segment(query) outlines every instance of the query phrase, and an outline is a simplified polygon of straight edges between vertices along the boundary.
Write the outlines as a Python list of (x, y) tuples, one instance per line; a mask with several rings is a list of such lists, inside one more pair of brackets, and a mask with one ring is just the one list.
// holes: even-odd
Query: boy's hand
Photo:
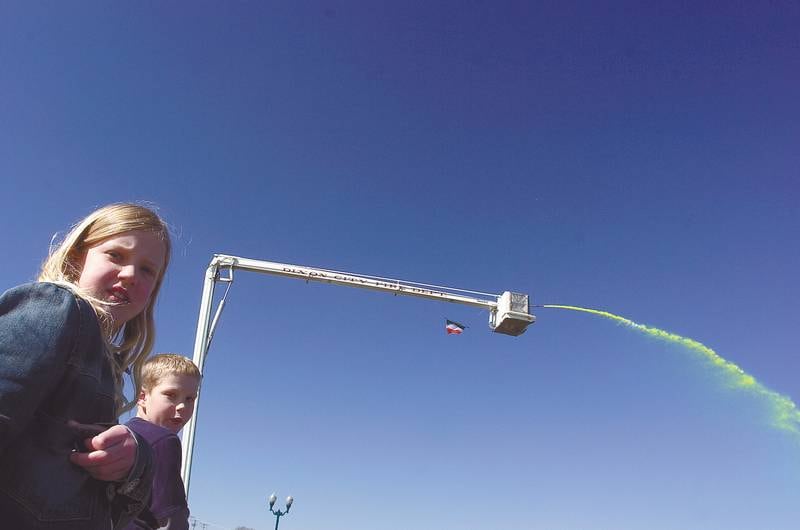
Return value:
[(102, 481), (120, 481), (126, 479), (135, 462), (137, 449), (137, 445), (134, 436), (123, 426), (117, 425), (105, 430), (101, 427), (96, 427), (89, 425), (74, 424), (74, 426), (85, 429), (90, 432), (94, 429), (101, 432), (95, 436), (85, 439), (84, 443), (89, 452), (84, 453), (78, 452), (70, 454), (70, 460), (75, 464), (83, 468), (93, 477)]

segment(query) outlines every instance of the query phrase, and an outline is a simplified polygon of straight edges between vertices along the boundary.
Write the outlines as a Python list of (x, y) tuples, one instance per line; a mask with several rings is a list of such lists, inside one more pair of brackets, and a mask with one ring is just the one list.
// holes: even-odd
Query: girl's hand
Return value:
[(137, 446), (135, 439), (128, 429), (120, 425), (116, 425), (90, 438), (87, 438), (84, 442), (89, 452), (83, 453), (76, 452), (71, 454), (70, 458), (73, 463), (83, 468), (94, 478), (103, 481), (121, 481), (126, 479), (136, 460)]

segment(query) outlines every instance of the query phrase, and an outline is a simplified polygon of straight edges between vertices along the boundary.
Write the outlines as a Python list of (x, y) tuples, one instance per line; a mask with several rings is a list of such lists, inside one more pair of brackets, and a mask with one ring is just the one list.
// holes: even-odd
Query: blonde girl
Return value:
[(0, 509), (4, 527), (71, 530), (122, 528), (135, 514), (149, 495), (151, 459), (148, 445), (123, 426), (115, 425), (118, 414), (127, 408), (122, 392), (122, 374), (130, 368), (138, 396), (139, 373), (154, 340), (153, 308), (168, 264), (171, 247), (167, 226), (153, 210), (136, 204), (113, 204), (96, 210), (72, 228), (44, 263), (38, 281), (11, 289), (0, 296)]

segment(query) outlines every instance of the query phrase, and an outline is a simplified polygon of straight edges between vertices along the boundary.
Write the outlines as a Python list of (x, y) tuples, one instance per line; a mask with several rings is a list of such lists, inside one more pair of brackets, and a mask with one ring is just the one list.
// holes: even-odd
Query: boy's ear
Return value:
[(146, 389), (142, 388), (139, 393), (139, 395), (137, 401), (137, 405), (141, 407), (145, 405)]

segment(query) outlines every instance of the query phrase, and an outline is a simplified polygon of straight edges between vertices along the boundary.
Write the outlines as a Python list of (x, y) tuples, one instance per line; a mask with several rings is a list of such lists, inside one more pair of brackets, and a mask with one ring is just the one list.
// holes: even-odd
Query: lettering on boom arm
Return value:
[(418, 294), (428, 296), (446, 297), (447, 293), (432, 290), (419, 287), (404, 285), (397, 283), (383, 281), (351, 276), (343, 274), (288, 267), (282, 267), (283, 272), (312, 279), (324, 281), (335, 281), (348, 283), (358, 286), (373, 287), (412, 294)]

